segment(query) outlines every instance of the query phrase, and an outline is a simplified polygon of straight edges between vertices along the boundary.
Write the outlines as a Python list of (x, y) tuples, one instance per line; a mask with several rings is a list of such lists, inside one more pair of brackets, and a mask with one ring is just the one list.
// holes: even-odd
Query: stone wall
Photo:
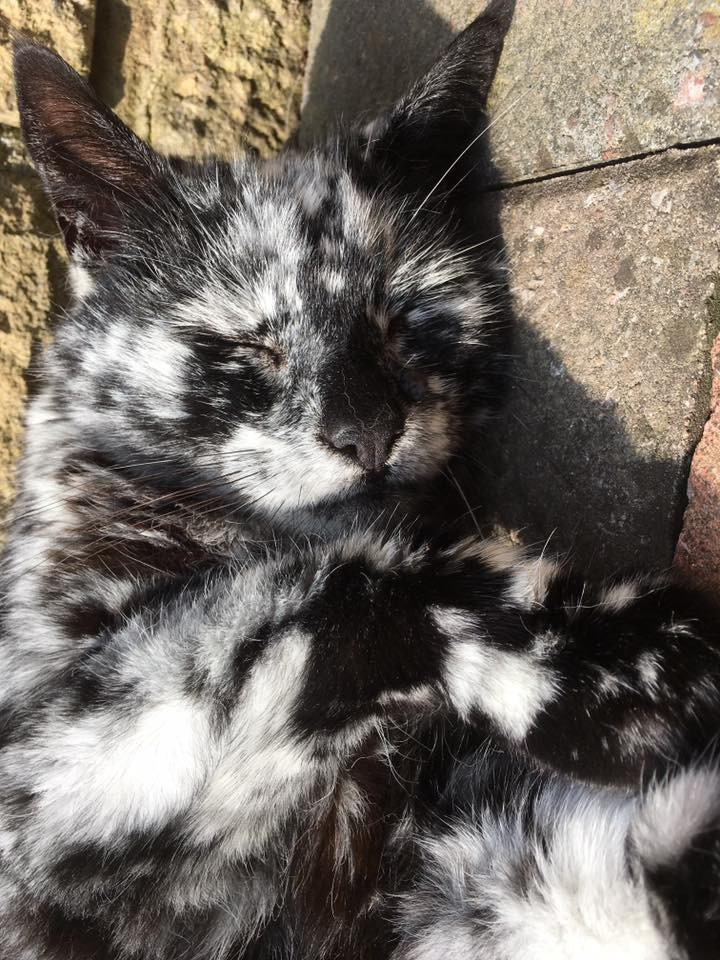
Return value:
[(310, 0), (72, 0), (0, 0), (0, 279), (0, 516), (12, 500), (13, 470), (22, 439), (22, 413), (28, 387), (27, 373), (37, 347), (50, 335), (49, 316), (52, 306), (61, 309), (65, 300), (63, 254), (52, 219), (20, 140), (12, 83), (8, 26), (24, 31), (55, 49), (92, 82), (96, 90), (137, 132), (159, 150), (192, 156), (210, 152), (229, 154), (247, 146), (266, 156), (276, 150), (296, 130), (309, 22)]

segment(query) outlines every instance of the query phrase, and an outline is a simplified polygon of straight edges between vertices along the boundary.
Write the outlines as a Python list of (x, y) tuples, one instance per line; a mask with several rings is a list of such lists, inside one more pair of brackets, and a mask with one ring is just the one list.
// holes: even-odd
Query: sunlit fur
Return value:
[[(354, 367), (363, 349), (381, 387), (410, 375), (422, 381), (424, 396), (408, 404), (405, 428), (388, 461), (387, 487), (415, 484), (436, 472), (457, 448), (468, 409), (484, 384), (474, 382), (486, 350), (497, 338), (492, 326), (504, 323), (501, 272), (480, 274), (470, 255), (458, 250), (451, 233), (418, 225), (409, 232), (410, 204), (391, 189), (357, 186), (340, 157), (290, 155), (260, 167), (253, 163), (213, 164), (171, 178), (171, 189), (182, 197), (184, 220), (165, 222), (161, 232), (116, 255), (112, 271), (99, 270), (89, 293), (82, 283), (79, 307), (60, 331), (49, 360), (65, 416), (86, 443), (114, 458), (139, 459), (150, 446), (185, 478), (210, 479), (226, 475), (229, 496), (258, 502), (260, 511), (286, 511), (340, 498), (363, 489), (363, 471), (319, 439), (326, 408), (359, 391)], [(404, 327), (395, 333), (392, 323), (400, 317)], [(363, 381), (363, 393), (373, 390), (373, 382)]]
[(289, 151), (274, 160), (194, 163), (159, 156), (135, 137), (54, 53), (20, 40), (15, 73), (23, 132), (68, 247), (73, 303), (45, 354), (28, 412), (25, 450), (2, 569), (0, 720), (0, 960), (583, 960), (711, 958), (720, 939), (720, 777), (712, 749), (720, 721), (720, 626), (708, 603), (661, 577), (638, 575), (593, 585), (560, 562), (501, 541), (467, 536), (452, 502), (503, 398), (511, 316), (502, 256), (484, 242), (468, 207), (477, 158), (465, 148), (475, 138), (513, 4), (495, 0), (401, 101), (363, 129), (344, 131), (306, 155)]

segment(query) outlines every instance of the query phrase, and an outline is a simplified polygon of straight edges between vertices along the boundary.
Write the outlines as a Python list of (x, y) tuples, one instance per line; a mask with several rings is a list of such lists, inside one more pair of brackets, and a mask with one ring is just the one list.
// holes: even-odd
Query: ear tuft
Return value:
[(159, 159), (95, 94), (70, 66), (53, 51), (21, 37), (14, 40), (14, 69), (22, 133), (32, 159), (41, 176), (70, 253), (100, 254), (113, 242), (128, 205), (137, 204), (152, 191), (159, 172)]

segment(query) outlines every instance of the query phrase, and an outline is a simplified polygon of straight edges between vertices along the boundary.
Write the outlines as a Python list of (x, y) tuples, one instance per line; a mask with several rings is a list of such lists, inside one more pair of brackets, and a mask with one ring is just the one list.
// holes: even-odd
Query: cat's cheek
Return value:
[(415, 409), (408, 419), (403, 436), (397, 444), (389, 461), (391, 476), (403, 483), (411, 482), (429, 478), (440, 472), (452, 455), (457, 445), (458, 426), (456, 417), (445, 403), (431, 403)]
[(299, 508), (313, 505), (349, 491), (358, 480), (359, 470), (349, 465), (341, 458), (328, 453), (313, 437), (293, 431), (283, 433), (275, 429), (272, 434), (246, 423), (237, 427), (222, 447), (220, 454), (229, 474), (235, 477), (234, 485), (244, 495), (250, 496), (260, 509)]

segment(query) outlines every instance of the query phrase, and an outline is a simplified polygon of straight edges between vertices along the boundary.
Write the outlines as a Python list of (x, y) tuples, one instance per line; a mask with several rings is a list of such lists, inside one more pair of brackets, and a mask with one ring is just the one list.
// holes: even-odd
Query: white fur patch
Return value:
[(94, 280), (87, 268), (81, 263), (76, 260), (72, 260), (68, 266), (68, 278), (71, 289), (75, 298), (79, 302), (87, 298), (95, 289), (96, 285)]
[(627, 871), (626, 840), (634, 804), (623, 795), (557, 782), (544, 788), (533, 816), (546, 842), (542, 845), (516, 806), (504, 813), (478, 812), (477, 823), (457, 823), (448, 833), (423, 841), (427, 872), (417, 891), (407, 898), (405, 909), (405, 927), (409, 933), (407, 947), (396, 952), (396, 960), (546, 960), (668, 960), (674, 956), (656, 922), (656, 909), (642, 884)]
[(651, 867), (672, 864), (689, 846), (695, 836), (710, 826), (720, 827), (720, 771), (707, 769), (687, 770), (667, 782), (659, 784), (651, 790), (642, 807), (633, 829), (633, 837), (644, 862)]
[(444, 679), (451, 701), (461, 716), (468, 716), (474, 708), (490, 717), (507, 736), (514, 740), (521, 740), (526, 736), (542, 708), (554, 699), (557, 692), (557, 682), (552, 672), (531, 654), (496, 649), (485, 640), (482, 629), (468, 614), (460, 610), (434, 608), (432, 614), (435, 624), (451, 639), (445, 664)]
[(529, 560), (524, 560), (514, 566), (509, 585), (505, 592), (505, 599), (513, 605), (528, 611), (543, 605), (552, 579), (560, 572), (557, 563), (541, 557)]
[(119, 832), (163, 825), (169, 818), (186, 807), (203, 779), (210, 756), (209, 724), (206, 716), (187, 701), (176, 699), (151, 705), (132, 720), (110, 712), (85, 717), (73, 723), (50, 726), (43, 735), (41, 760), (39, 748), (28, 748), (26, 760), (30, 764), (41, 761), (33, 788), (38, 792), (38, 816), (45, 824), (49, 835), (71, 836), (75, 838), (111, 839)]
[(309, 802), (325, 769), (313, 756), (310, 742), (303, 739), (290, 728), (289, 720), (297, 697), (302, 689), (312, 640), (311, 636), (298, 629), (287, 632), (254, 666), (246, 683), (227, 732), (219, 745), (220, 759), (195, 810), (193, 831), (199, 840), (206, 843), (222, 835), (225, 847), (238, 854), (249, 855), (256, 853), (283, 827), (287, 817), (304, 802)]
[[(292, 430), (283, 435), (279, 430), (274, 433), (246, 424), (237, 427), (221, 447), (220, 456), (241, 492), (251, 489), (257, 502), (264, 508), (300, 508), (317, 502), (346, 490), (359, 480), (361, 471), (359, 467), (325, 449), (314, 439)], [(247, 464), (253, 480), (249, 484), (237, 468)]]
[(662, 669), (658, 655), (650, 652), (641, 653), (636, 662), (636, 667), (640, 680), (644, 687), (647, 693), (653, 697), (658, 693), (660, 680), (662, 673)]
[(620, 612), (632, 603), (639, 598), (638, 585), (635, 581), (624, 581), (606, 588), (600, 596), (600, 605), (612, 612)]
[(336, 270), (329, 268), (325, 268), (321, 274), (321, 279), (328, 292), (335, 294), (342, 292), (345, 288), (346, 282), (343, 274)]

